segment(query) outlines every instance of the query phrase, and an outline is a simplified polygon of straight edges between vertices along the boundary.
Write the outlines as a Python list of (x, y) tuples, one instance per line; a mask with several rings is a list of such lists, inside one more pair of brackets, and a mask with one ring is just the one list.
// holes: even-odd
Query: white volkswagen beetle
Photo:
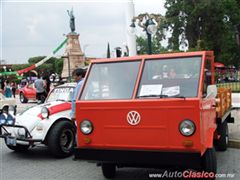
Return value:
[(46, 145), (51, 153), (53, 155), (57, 157), (66, 157), (72, 154), (72, 152), (75, 142), (75, 129), (72, 123), (70, 118), (71, 104), (71, 100), (72, 96), (76, 83), (68, 83), (55, 87), (50, 93), (44, 104), (34, 106), (26, 110), (21, 113), (16, 115), (15, 122), (14, 120), (12, 124), (7, 122), (0, 125), (0, 137), (4, 138), (6, 144), (9, 149), (16, 151), (22, 151), (26, 150), (30, 147), (33, 147), (42, 144)]

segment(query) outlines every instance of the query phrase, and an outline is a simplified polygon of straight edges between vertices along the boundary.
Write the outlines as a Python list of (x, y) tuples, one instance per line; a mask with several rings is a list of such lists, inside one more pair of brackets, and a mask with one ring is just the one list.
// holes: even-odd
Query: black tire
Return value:
[(23, 103), (27, 103), (28, 101), (28, 100), (21, 91), (19, 98), (20, 96), (20, 102)]
[(226, 119), (224, 122), (218, 125), (217, 130), (218, 134), (220, 135), (220, 139), (216, 140), (216, 150), (221, 151), (226, 151), (228, 146), (229, 140), (229, 139), (228, 135), (229, 137), (228, 126)]
[(209, 150), (208, 148), (202, 157), (202, 171), (204, 171), (210, 173), (212, 174), (210, 175), (214, 175), (214, 177), (210, 178), (207, 179), (215, 179), (215, 174), (217, 173), (217, 166), (216, 153), (214, 148), (210, 148)]
[(72, 155), (73, 150), (75, 142), (75, 133), (74, 128), (71, 122), (67, 121), (61, 121), (61, 120), (55, 124), (50, 130), (49, 135), (48, 133), (47, 140), (48, 148), (52, 155), (58, 158), (63, 158)]
[(2, 112), (8, 112), (8, 106), (4, 106), (2, 109)]
[(6, 143), (6, 140), (5, 138), (5, 143), (8, 148), (14, 151), (19, 152), (24, 152), (28, 150), (30, 146), (31, 145), (29, 145), (16, 144), (16, 146), (7, 145)]
[(106, 163), (102, 163), (102, 167), (101, 165), (102, 169), (102, 172), (104, 177), (108, 179), (114, 178), (116, 173), (116, 166), (114, 164)]

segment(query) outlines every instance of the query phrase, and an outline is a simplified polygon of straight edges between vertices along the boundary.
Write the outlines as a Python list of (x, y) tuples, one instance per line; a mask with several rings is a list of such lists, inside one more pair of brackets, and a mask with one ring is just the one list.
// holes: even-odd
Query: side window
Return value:
[(34, 83), (30, 84), (29, 83), (28, 88), (33, 88), (34, 87)]
[(208, 60), (206, 60), (204, 70), (204, 83), (203, 96), (205, 97), (207, 94), (207, 88), (210, 84), (211, 86), (211, 75), (212, 77), (211, 68), (211, 62)]

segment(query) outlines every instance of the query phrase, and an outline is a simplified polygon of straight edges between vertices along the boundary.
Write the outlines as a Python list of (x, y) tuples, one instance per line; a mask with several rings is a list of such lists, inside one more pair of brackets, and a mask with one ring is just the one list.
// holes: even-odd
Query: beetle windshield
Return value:
[(196, 97), (198, 92), (200, 74), (201, 64), (201, 56), (197, 57), (190, 57), (167, 59), (162, 59), (146, 60), (145, 63), (143, 73), (141, 79), (140, 85), (138, 91), (138, 98), (157, 97), (161, 98), (178, 97)]
[(72, 87), (56, 87), (58, 88), (54, 88), (51, 92), (46, 101), (46, 102), (59, 101), (71, 101), (73, 94), (73, 92), (74, 88)]
[(140, 61), (131, 61), (129, 62), (119, 62), (105, 63), (101, 63), (93, 64), (90, 72), (84, 89), (81, 98), (83, 100), (92, 100), (115, 99), (129, 99), (132, 97), (137, 77), (138, 71), (139, 71)]

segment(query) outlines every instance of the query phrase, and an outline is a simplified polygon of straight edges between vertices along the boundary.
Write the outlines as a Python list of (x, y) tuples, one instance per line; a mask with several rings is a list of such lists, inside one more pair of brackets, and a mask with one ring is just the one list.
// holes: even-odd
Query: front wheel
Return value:
[(216, 149), (219, 151), (226, 151), (228, 146), (229, 140), (229, 134), (227, 120), (224, 121), (224, 122), (218, 125), (217, 130), (217, 131), (220, 136), (220, 140), (219, 138), (216, 142)]
[(110, 179), (115, 177), (116, 171), (116, 166), (114, 164), (106, 163), (102, 163), (102, 172), (105, 178)]
[(28, 101), (28, 100), (21, 91), (20, 96), (20, 102), (23, 103), (27, 103)]
[(58, 122), (51, 128), (49, 133), (47, 139), (48, 148), (52, 155), (56, 156), (54, 157), (62, 158), (70, 156), (72, 154), (75, 142), (75, 133), (74, 128), (71, 122), (67, 121), (61, 121), (61, 120)]
[(211, 149), (207, 149), (204, 154), (202, 158), (202, 170), (209, 173), (210, 177), (207, 179), (215, 179), (215, 175), (217, 171), (217, 163), (215, 149), (213, 148), (209, 148)]

